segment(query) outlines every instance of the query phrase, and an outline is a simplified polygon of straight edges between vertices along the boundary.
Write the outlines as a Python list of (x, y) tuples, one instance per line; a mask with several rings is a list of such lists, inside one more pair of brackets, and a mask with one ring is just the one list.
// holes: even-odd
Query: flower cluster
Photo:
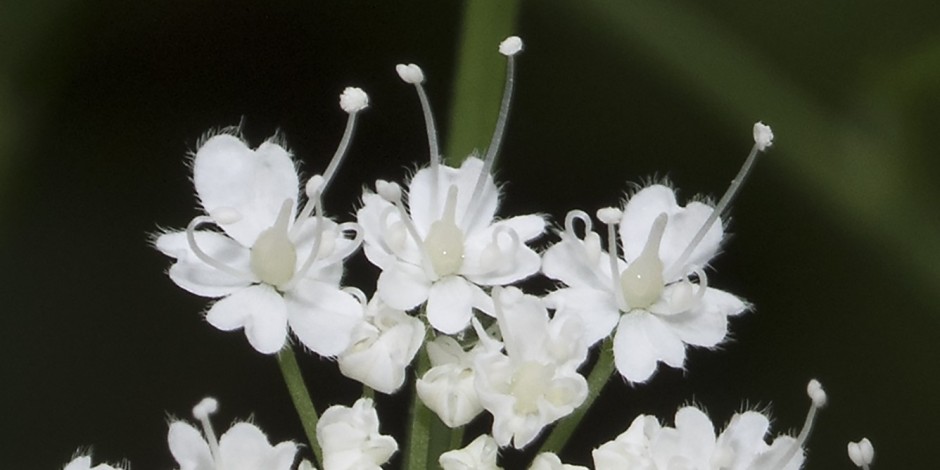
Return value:
[[(416, 64), (398, 65), (398, 77), (416, 88), (428, 131), (429, 160), (402, 184), (380, 179), (364, 190), (353, 221), (338, 222), (325, 214), (322, 199), (347, 152), (359, 113), (368, 106), (368, 96), (359, 88), (346, 88), (339, 103), (348, 116), (346, 131), (327, 169), (301, 183), (294, 157), (277, 136), (252, 149), (234, 128), (206, 136), (192, 155), (193, 180), (201, 212), (181, 231), (165, 231), (154, 238), (154, 247), (174, 260), (168, 274), (174, 283), (193, 294), (215, 299), (204, 316), (209, 324), (222, 331), (242, 330), (252, 348), (263, 354), (277, 354), (288, 377), (293, 343), (337, 362), (340, 373), (363, 384), (366, 395), (396, 393), (408, 382), (417, 397), (412, 419), (419, 420), (422, 406), (449, 428), (461, 428), (485, 412), (492, 416), (490, 432), (430, 457), (446, 469), (496, 469), (500, 447), (528, 448), (551, 426), (588, 406), (614, 370), (634, 385), (651, 381), (660, 365), (683, 369), (688, 347), (715, 348), (728, 338), (729, 318), (749, 311), (749, 304), (738, 296), (709, 286), (709, 264), (723, 244), (728, 207), (757, 158), (773, 144), (773, 131), (760, 122), (753, 126), (754, 146), (725, 195), (714, 205), (700, 198), (681, 205), (672, 186), (654, 183), (630, 193), (621, 204), (597, 210), (594, 218), (582, 210), (570, 210), (543, 253), (531, 245), (552, 230), (543, 214), (501, 215), (503, 192), (492, 173), (504, 134), (514, 83), (515, 57), (522, 51), (522, 40), (513, 36), (500, 44), (498, 51), (507, 58), (506, 86), (494, 135), (484, 155), (471, 155), (452, 167), (440, 155), (435, 124), (424, 88), (425, 74)], [(263, 432), (249, 422), (238, 422), (217, 439), (209, 419), (218, 404), (207, 398), (192, 410), (202, 430), (180, 420), (170, 423), (168, 444), (180, 470), (283, 469), (378, 469), (399, 450), (394, 438), (379, 434), (379, 418), (371, 398), (361, 398), (350, 407), (331, 406), (315, 421), (304, 421), (317, 462), (297, 461), (298, 443), (284, 442), (272, 446)], [(648, 415), (638, 416), (624, 433), (593, 451), (594, 468), (798, 470), (802, 466), (807, 435), (826, 396), (816, 380), (807, 389), (813, 404), (803, 430), (798, 437), (779, 436), (766, 443), (770, 418), (754, 410), (740, 413), (718, 434), (708, 415), (696, 407), (680, 408), (671, 427)], [(360, 248), (380, 273), (371, 297), (356, 287), (343, 285), (344, 262)], [(532, 469), (575, 469), (545, 447), (530, 464)], [(556, 282), (557, 288), (541, 295), (526, 291), (520, 281), (540, 275)], [(852, 462), (867, 467), (874, 453), (866, 439), (848, 446)], [(306, 393), (297, 377), (287, 381), (296, 404)], [(91, 458), (80, 455), (65, 470), (90, 470)], [(418, 444), (409, 452), (428, 452)], [(415, 361), (413, 381), (406, 380)]]

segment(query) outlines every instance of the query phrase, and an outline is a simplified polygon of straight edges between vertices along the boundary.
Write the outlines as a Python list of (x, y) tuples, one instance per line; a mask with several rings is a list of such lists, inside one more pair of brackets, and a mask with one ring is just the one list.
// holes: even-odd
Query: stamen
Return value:
[(856, 466), (865, 470), (869, 470), (874, 457), (874, 450), (872, 444), (866, 437), (857, 442), (848, 442), (847, 449), (849, 457)]
[(220, 458), (219, 443), (209, 419), (209, 416), (217, 411), (218, 407), (218, 403), (214, 398), (208, 397), (200, 401), (192, 410), (194, 417), (200, 422), (214, 462), (220, 462)]
[(274, 224), (260, 234), (251, 249), (250, 254), (250, 265), (252, 270), (262, 282), (273, 286), (280, 287), (288, 283), (293, 278), (297, 260), (296, 249), (288, 234), (294, 202), (288, 198), (283, 203)]
[(365, 309), (368, 303), (368, 299), (362, 290), (352, 286), (347, 286), (340, 289), (343, 291), (355, 297), (362, 307)]
[(597, 211), (597, 218), (607, 225), (608, 251), (609, 266), (613, 292), (619, 309), (626, 310), (627, 304), (622, 286), (621, 275), (619, 269), (618, 246), (616, 234), (616, 224), (622, 218), (622, 213), (618, 217), (616, 213), (620, 209), (612, 208), (605, 208)]
[(811, 406), (808, 412), (802, 428), (792, 448), (779, 460), (774, 468), (783, 469), (792, 459), (798, 450), (803, 449), (812, 431), (815, 422), (817, 411), (826, 405), (827, 401), (827, 396), (821, 385), (816, 379), (812, 379), (807, 386), (807, 393), (811, 401)]
[(400, 186), (396, 183), (382, 180), (376, 180), (376, 192), (387, 201), (393, 204), (398, 210), (401, 222), (405, 227), (409, 234), (415, 242), (422, 255), (422, 268), (429, 279), (434, 280), (439, 279), (431, 263), (431, 258), (423, 241), (419, 234), (402, 202), (402, 195)]
[(416, 87), (425, 121), (429, 144), (430, 160), (430, 167), (436, 172), (440, 160), (440, 156), (436, 128), (429, 102), (423, 84), (425, 77), (422, 69), (417, 64), (397, 64), (396, 70), (401, 79), (406, 83), (412, 84)]
[(668, 219), (666, 214), (662, 212), (654, 221), (644, 249), (635, 260), (630, 261), (628, 266), (621, 275), (619, 280), (624, 300), (629, 308), (644, 308), (651, 305), (661, 298), (665, 284), (663, 274), (663, 264), (659, 256), (660, 245)]
[[(487, 178), (490, 174), (504, 135), (515, 81), (515, 55), (522, 50), (522, 40), (515, 36), (503, 41), (500, 46), (500, 50), (507, 58), (506, 78), (503, 95), (494, 133), (484, 158), (484, 164), (479, 175), (470, 201), (479, 201), (484, 195), (485, 183)], [(471, 227), (479, 215), (479, 203), (468, 215), (465, 227)]]
[(694, 250), (702, 240), (718, 218), (722, 216), (727, 216), (731, 204), (749, 175), (756, 161), (757, 156), (764, 151), (772, 144), (773, 134), (768, 126), (759, 122), (754, 125), (754, 132), (755, 143), (744, 163), (713, 211), (682, 253), (668, 270), (669, 279), (678, 273), (674, 272), (681, 268), (691, 256)]
[(480, 264), (485, 272), (495, 272), (499, 270), (502, 265), (511, 264), (514, 260), (510, 257), (505, 256), (499, 245), (499, 239), (502, 234), (506, 234), (510, 237), (511, 247), (508, 253), (515, 253), (520, 247), (522, 242), (516, 231), (509, 227), (501, 226), (495, 229), (492, 236), (492, 242), (482, 251)]
[(222, 262), (212, 257), (200, 248), (196, 240), (195, 231), (198, 226), (208, 223), (217, 223), (211, 216), (198, 216), (191, 221), (185, 229), (188, 246), (195, 256), (206, 264), (218, 270), (226, 273), (240, 279), (254, 281), (254, 276), (249, 273), (245, 273)]
[(354, 131), (357, 117), (359, 112), (368, 106), (368, 96), (363, 90), (353, 87), (348, 87), (344, 91), (340, 98), (341, 108), (349, 114), (346, 127), (340, 142), (327, 168), (323, 174), (323, 181), (320, 187), (320, 193), (323, 194), (332, 180), (348, 149), (350, 141)]
[(313, 211), (317, 205), (321, 195), (321, 189), (323, 188), (324, 178), (318, 174), (310, 177), (305, 186), (305, 192), (307, 200), (305, 205), (295, 220), (295, 222), (291, 228), (289, 235), (291, 239), (296, 239), (300, 232), (305, 221), (309, 219)]

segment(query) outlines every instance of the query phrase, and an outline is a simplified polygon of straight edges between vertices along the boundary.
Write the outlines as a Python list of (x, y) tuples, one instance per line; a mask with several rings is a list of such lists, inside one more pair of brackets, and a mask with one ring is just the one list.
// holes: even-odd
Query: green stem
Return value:
[(290, 396), (303, 426), (316, 460), (315, 465), (323, 461), (322, 450), (317, 440), (316, 430), (318, 421), (318, 414), (311, 400), (309, 392), (304, 382), (295, 354), (290, 346), (286, 346), (277, 355), (279, 366)]
[(599, 356), (587, 380), (589, 388), (588, 395), (584, 403), (570, 415), (559, 422), (554, 428), (537, 453), (548, 452), (558, 453), (565, 446), (573, 433), (595, 401), (615, 370), (611, 336), (608, 337), (601, 346)]
[[(412, 400), (410, 412), (411, 422), (409, 427), (406, 451), (404, 458), (404, 468), (410, 470), (424, 470), (428, 468), (428, 459), (430, 435), (430, 425), (433, 418), (433, 412), (422, 403), (418, 395), (416, 388), (412, 388)], [(426, 348), (422, 348), (418, 355), (418, 359), (415, 369), (415, 381), (424, 375), (430, 366), (430, 360)]]

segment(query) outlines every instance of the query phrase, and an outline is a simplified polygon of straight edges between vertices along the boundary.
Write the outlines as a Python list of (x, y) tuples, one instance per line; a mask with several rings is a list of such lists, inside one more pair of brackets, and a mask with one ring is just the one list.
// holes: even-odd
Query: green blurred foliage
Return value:
[[(652, 412), (667, 420), (682, 402), (701, 402), (720, 423), (743, 405), (773, 405), (776, 431), (797, 428), (807, 407), (802, 385), (815, 375), (830, 389), (831, 402), (812, 441), (809, 469), (851, 468), (843, 445), (867, 434), (876, 446), (878, 468), (924, 468), (934, 461), (930, 423), (940, 418), (933, 394), (940, 355), (940, 222), (931, 203), (938, 197), (935, 117), (940, 109), (940, 8), (933, 2), (744, 2), (740, 1), (522, 1), (516, 30), (527, 40), (498, 177), (507, 182), (505, 214), (541, 210), (559, 221), (568, 209), (594, 210), (617, 202), (632, 183), (654, 174), (669, 176), (686, 194), (720, 194), (750, 146), (750, 126), (756, 119), (772, 124), (778, 138), (735, 206), (731, 238), (709, 282), (754, 301), (757, 311), (731, 323), (734, 340), (718, 351), (691, 351), (687, 371), (663, 370), (649, 386), (629, 387), (615, 379), (565, 457), (586, 464), (591, 447), (617, 434), (639, 412)], [(372, 109), (363, 116), (351, 158), (327, 201), (331, 213), (348, 218), (362, 185), (377, 178), (396, 179), (427, 153), (418, 101), (391, 71), (399, 61), (421, 64), (439, 121), (462, 129), (442, 135), (449, 157), (487, 146), (505, 70), (493, 44), (460, 39), (462, 6), (456, 2), (285, 1), (49, 2), (0, 4), (0, 216), (0, 281), (4, 288), (2, 430), (10, 468), (57, 468), (80, 446), (92, 445), (104, 460), (131, 459), (136, 469), (167, 468), (173, 463), (165, 446), (165, 412), (181, 416), (206, 393), (222, 402), (220, 423), (250, 415), (277, 440), (302, 438), (273, 360), (253, 353), (240, 335), (219, 333), (198, 317), (207, 302), (179, 291), (163, 274), (168, 262), (147, 246), (148, 235), (160, 226), (182, 227), (195, 213), (184, 157), (204, 131), (241, 121), (254, 144), (280, 129), (310, 173), (321, 169), (343, 130), (335, 98), (345, 85), (364, 86), (372, 95)], [(334, 373), (334, 363), (301, 357), (321, 407), (359, 390)], [(401, 433), (400, 400), (379, 397), (389, 431)], [(359, 258), (351, 281), (373, 282), (374, 272)], [(507, 22), (484, 25), (501, 32)]]

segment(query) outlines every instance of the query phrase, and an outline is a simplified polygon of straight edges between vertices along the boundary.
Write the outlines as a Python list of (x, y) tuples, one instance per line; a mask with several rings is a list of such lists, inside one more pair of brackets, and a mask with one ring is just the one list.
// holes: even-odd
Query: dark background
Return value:
[[(569, 209), (593, 210), (616, 203), (631, 183), (655, 175), (668, 176), (687, 198), (699, 193), (719, 197), (751, 146), (751, 123), (764, 119), (778, 136), (735, 205), (730, 240), (708, 280), (755, 303), (757, 311), (732, 321), (732, 340), (715, 352), (692, 350), (685, 371), (662, 370), (648, 386), (632, 388), (614, 379), (564, 458), (571, 463), (589, 464), (591, 448), (618, 435), (639, 412), (669, 420), (683, 403), (701, 403), (720, 424), (741, 408), (771, 409), (776, 433), (800, 428), (807, 406), (805, 382), (817, 376), (832, 399), (811, 439), (808, 469), (852, 468), (844, 444), (867, 435), (875, 444), (879, 468), (924, 468), (935, 461), (940, 315), (937, 196), (936, 115), (940, 108), (940, 6), (927, 0), (888, 5), (876, 1), (707, 2), (559, 2), (523, 2), (517, 30), (528, 46), (519, 63), (518, 90), (498, 171), (507, 193), (503, 215), (539, 211), (561, 220)], [(207, 394), (221, 400), (217, 429), (252, 415), (273, 441), (304, 440), (273, 358), (258, 355), (240, 334), (219, 333), (200, 318), (207, 300), (184, 293), (163, 274), (170, 262), (147, 244), (157, 227), (183, 227), (197, 212), (184, 157), (206, 130), (240, 123), (253, 146), (280, 130), (309, 174), (323, 170), (346, 124), (336, 98), (348, 84), (365, 88), (372, 98), (346, 164), (325, 203), (341, 220), (350, 220), (363, 184), (400, 177), (426, 154), (425, 134), (415, 95), (393, 72), (399, 61), (421, 64), (439, 123), (447, 123), (463, 3), (451, 1), (392, 2), (46, 1), (1, 4), (0, 129), (0, 331), (3, 467), (60, 468), (79, 447), (93, 446), (97, 461), (130, 460), (136, 470), (173, 467), (165, 441), (167, 415), (189, 418), (190, 407)], [(318, 405), (352, 402), (359, 388), (337, 374), (331, 362), (309, 355), (300, 359)], [(401, 437), (402, 399), (378, 398), (384, 429)], [(360, 256), (350, 265), (350, 280), (371, 293), (375, 272)], [(506, 468), (519, 468), (524, 460), (509, 454)], [(502, 68), (489, 75), (501, 83)]]

